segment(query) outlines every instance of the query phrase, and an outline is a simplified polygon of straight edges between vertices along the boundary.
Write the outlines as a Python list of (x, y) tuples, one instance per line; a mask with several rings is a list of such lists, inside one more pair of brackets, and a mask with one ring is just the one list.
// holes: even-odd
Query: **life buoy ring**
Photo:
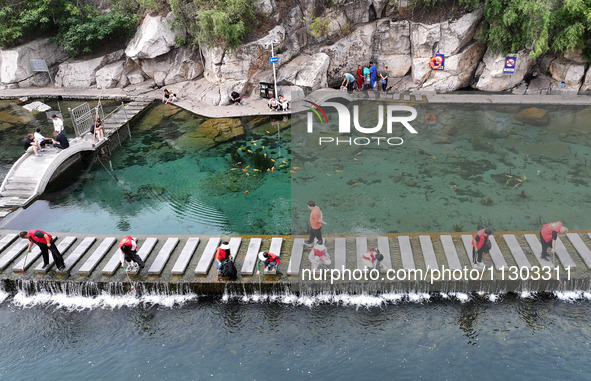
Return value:
[(431, 113), (428, 113), (425, 115), (425, 119), (426, 123), (431, 124), (431, 125), (436, 123), (437, 120), (435, 114)]
[(442, 57), (437, 55), (436, 55), (432, 57), (429, 62), (429, 66), (433, 69), (439, 69), (442, 67), (443, 61)]

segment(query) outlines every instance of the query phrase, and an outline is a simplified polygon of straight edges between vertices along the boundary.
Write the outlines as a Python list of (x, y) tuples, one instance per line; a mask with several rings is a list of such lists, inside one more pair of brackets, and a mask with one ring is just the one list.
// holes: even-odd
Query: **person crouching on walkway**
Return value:
[(27, 251), (30, 251), (34, 242), (39, 247), (43, 258), (43, 266), (45, 270), (49, 265), (49, 257), (48, 250), (50, 250), (55, 263), (58, 269), (61, 270), (65, 269), (65, 264), (62, 256), (58, 249), (54, 244), (58, 237), (53, 237), (44, 231), (38, 230), (30, 230), (28, 231), (21, 231), (19, 235), (23, 239), (25, 238), (29, 240)]
[(489, 253), (492, 246), (490, 241), (489, 236), (494, 234), (493, 230), (489, 228), (485, 228), (476, 233), (472, 241), (473, 250), (472, 254), (473, 262), (476, 266), (482, 264), (482, 257), (483, 253)]
[(215, 265), (218, 270), (220, 269), (223, 261), (227, 258), (231, 259), (232, 261), (232, 256), (231, 254), (230, 247), (227, 241), (223, 241), (221, 245), (217, 248), (215, 255)]
[(372, 269), (379, 269), (384, 266), (380, 263), (383, 261), (384, 257), (377, 248), (372, 248), (362, 255), (363, 264), (365, 268)]
[(263, 262), (265, 267), (265, 271), (275, 271), (280, 263), (280, 257), (272, 253), (268, 252), (260, 252), (258, 256), (259, 260)]
[(95, 121), (94, 130), (94, 134), (96, 139), (100, 141), (100, 140), (104, 139), (104, 127), (102, 123), (100, 118)]
[(66, 136), (65, 137), (65, 133), (62, 129), (62, 132), (58, 133), (54, 131), (53, 134), (54, 135), (53, 144), (54, 148), (56, 148), (58, 153), (62, 150), (68, 148), (69, 148), (69, 142)]
[(327, 266), (331, 264), (331, 260), (328, 253), (326, 246), (322, 244), (316, 244), (311, 250), (308, 258), (312, 266), (312, 270), (316, 270), (320, 264)]
[(137, 253), (137, 244), (135, 239), (130, 236), (127, 236), (121, 240), (119, 244), (120, 254), (120, 259), (122, 267), (127, 271), (133, 270), (137, 270), (138, 267), (143, 269), (145, 265), (143, 261)]
[(568, 233), (568, 229), (563, 226), (562, 222), (558, 221), (558, 222), (549, 223), (544, 225), (543, 226), (540, 232), (540, 238), (542, 246), (541, 258), (545, 260), (550, 260), (550, 258), (547, 254), (547, 249), (552, 246), (552, 254), (555, 254), (556, 241), (558, 237), (558, 234), (564, 234)]

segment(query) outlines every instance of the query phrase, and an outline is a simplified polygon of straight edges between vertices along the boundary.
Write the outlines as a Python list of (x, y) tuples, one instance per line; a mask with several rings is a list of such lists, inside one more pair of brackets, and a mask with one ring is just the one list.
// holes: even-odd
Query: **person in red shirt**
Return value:
[(317, 244), (322, 245), (323, 243), (322, 235), (321, 231), (322, 225), (327, 224), (323, 219), (322, 211), (320, 209), (313, 200), (308, 202), (308, 207), (311, 211), (310, 218), (310, 235), (308, 240), (303, 243), (308, 246), (312, 246), (317, 238)]
[(272, 253), (268, 252), (260, 252), (259, 255), (259, 259), (264, 262), (265, 267), (265, 271), (275, 271), (280, 263), (280, 257)]
[(558, 221), (558, 222), (549, 223), (544, 225), (543, 226), (540, 232), (540, 238), (542, 246), (541, 258), (546, 260), (550, 260), (550, 258), (547, 254), (547, 249), (552, 246), (552, 254), (555, 254), (555, 250), (556, 240), (558, 238), (558, 234), (564, 234), (568, 232), (567, 228), (563, 226), (562, 222)]
[(127, 271), (131, 271), (138, 270), (145, 267), (145, 264), (141, 258), (137, 253), (137, 239), (130, 236), (126, 236), (121, 240), (119, 244), (120, 254), (120, 261), (123, 268)]
[(232, 259), (229, 243), (227, 241), (223, 241), (221, 245), (217, 248), (215, 255), (215, 264), (217, 269), (219, 270), (224, 259), (229, 258), (231, 261)]
[(473, 260), (474, 265), (482, 264), (482, 257), (483, 253), (489, 253), (492, 246), (488, 236), (495, 234), (493, 230), (489, 228), (485, 228), (476, 233), (472, 241), (473, 250), (472, 254)]
[(47, 268), (49, 264), (49, 257), (48, 250), (50, 250), (55, 263), (59, 270), (65, 269), (65, 264), (62, 256), (58, 249), (54, 243), (57, 239), (57, 237), (53, 237), (44, 231), (38, 230), (31, 230), (27, 231), (20, 231), (19, 237), (29, 239), (29, 244), (27, 250), (30, 251), (34, 242), (40, 248), (43, 259), (43, 264), (44, 268)]

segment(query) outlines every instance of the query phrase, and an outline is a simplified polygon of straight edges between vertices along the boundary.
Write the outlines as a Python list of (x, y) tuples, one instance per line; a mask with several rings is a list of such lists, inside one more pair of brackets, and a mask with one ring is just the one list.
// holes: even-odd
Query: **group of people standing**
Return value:
[(25, 152), (34, 154), (35, 156), (40, 157), (42, 152), (46, 152), (46, 145), (52, 145), (58, 153), (69, 147), (69, 142), (65, 134), (63, 122), (55, 113), (52, 117), (53, 123), (53, 139), (44, 137), (41, 133), (41, 128), (37, 127), (34, 133), (29, 133), (23, 141), (23, 147)]
[(389, 75), (388, 66), (384, 65), (383, 69), (378, 73), (377, 66), (374, 62), (370, 62), (368, 66), (364, 67), (359, 64), (355, 76), (349, 73), (344, 72), (340, 74), (344, 78), (340, 88), (346, 88), (348, 92), (352, 92), (353, 90), (360, 91), (367, 88), (377, 90), (379, 85), (382, 91), (386, 92), (387, 88)]

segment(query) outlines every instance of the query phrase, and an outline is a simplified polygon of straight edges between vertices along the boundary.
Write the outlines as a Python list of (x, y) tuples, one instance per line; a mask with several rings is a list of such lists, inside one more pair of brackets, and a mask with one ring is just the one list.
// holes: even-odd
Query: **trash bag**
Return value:
[(219, 271), (219, 275), (222, 277), (226, 277), (233, 280), (238, 278), (237, 277), (237, 270), (232, 260), (228, 258), (225, 258), (222, 262)]

